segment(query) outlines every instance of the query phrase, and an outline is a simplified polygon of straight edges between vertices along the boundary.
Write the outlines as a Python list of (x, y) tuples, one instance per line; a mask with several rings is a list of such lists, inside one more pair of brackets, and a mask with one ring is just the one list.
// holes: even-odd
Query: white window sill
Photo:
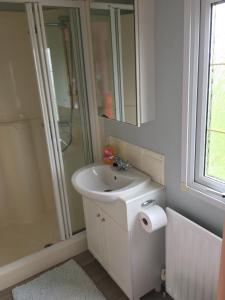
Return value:
[(193, 182), (189, 184), (182, 182), (181, 185), (181, 191), (183, 192), (187, 192), (193, 196), (194, 197), (196, 197), (210, 204), (211, 205), (221, 209), (225, 210), (225, 199), (221, 197), (223, 196), (217, 195), (209, 191), (208, 188), (195, 182)]

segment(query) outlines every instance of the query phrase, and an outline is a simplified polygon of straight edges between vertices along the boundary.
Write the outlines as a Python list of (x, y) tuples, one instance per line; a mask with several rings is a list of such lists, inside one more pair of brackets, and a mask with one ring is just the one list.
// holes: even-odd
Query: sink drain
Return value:
[(105, 189), (104, 192), (112, 192), (114, 190), (109, 189)]

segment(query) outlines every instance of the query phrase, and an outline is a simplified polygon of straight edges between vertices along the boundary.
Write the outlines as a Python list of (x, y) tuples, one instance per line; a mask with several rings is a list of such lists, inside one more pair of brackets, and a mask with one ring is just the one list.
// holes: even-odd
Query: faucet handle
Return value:
[(127, 161), (125, 162), (126, 166), (126, 169), (129, 169), (133, 167), (132, 164), (131, 164)]
[(112, 160), (113, 164), (114, 167), (118, 169), (116, 170), (125, 170), (123, 171), (127, 170), (133, 166), (127, 161), (125, 161), (118, 155), (116, 155), (114, 156), (109, 157), (110, 160)]
[(114, 162), (122, 162), (123, 161), (121, 157), (119, 155), (115, 155), (113, 158)]
[(111, 155), (113, 156), (109, 156), (108, 159), (112, 161), (120, 161), (123, 160), (119, 157), (121, 156), (115, 155)]

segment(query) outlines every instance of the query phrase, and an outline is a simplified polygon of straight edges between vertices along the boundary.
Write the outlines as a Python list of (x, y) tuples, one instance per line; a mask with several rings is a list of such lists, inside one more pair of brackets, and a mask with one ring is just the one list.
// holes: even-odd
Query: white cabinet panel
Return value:
[(155, 1), (153, 0), (135, 0), (135, 23), (136, 43), (137, 81), (138, 99), (139, 126), (144, 123), (151, 121), (155, 119), (155, 61), (154, 24), (154, 11), (155, 11), (154, 7)]
[(129, 264), (129, 232), (124, 230), (111, 218), (93, 201), (88, 200), (84, 199), (84, 206), (86, 226), (87, 233), (88, 247), (92, 253), (99, 261), (109, 273), (125, 293), (130, 297), (131, 295), (131, 282)]
[(106, 248), (105, 243), (103, 239), (104, 230), (102, 227), (102, 223), (103, 217), (102, 210), (91, 201), (85, 200), (84, 198), (84, 208), (86, 227), (88, 246), (89, 249), (93, 254), (104, 266), (108, 265), (106, 258), (105, 249)]
[(117, 283), (125, 292), (130, 298), (131, 294), (131, 284), (129, 260), (129, 232), (124, 230), (116, 223), (109, 217), (107, 215), (105, 225), (106, 240), (107, 246), (107, 250), (109, 262), (109, 272), (113, 278)]
[(110, 268), (109, 259), (109, 255), (107, 247), (107, 242), (108, 238), (107, 229), (105, 225), (107, 221), (107, 218), (103, 211), (101, 210), (100, 214), (101, 214), (99, 221), (99, 235), (100, 239), (99, 244), (100, 242), (101, 255), (102, 263), (105, 269), (109, 272)]

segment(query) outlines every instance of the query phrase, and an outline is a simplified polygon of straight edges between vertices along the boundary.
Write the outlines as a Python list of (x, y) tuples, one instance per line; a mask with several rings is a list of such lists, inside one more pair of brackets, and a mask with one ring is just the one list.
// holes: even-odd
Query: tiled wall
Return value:
[(143, 148), (127, 142), (123, 140), (110, 136), (107, 139), (107, 144), (114, 146), (116, 153), (120, 155), (123, 159), (127, 160), (135, 167), (141, 170), (147, 174), (151, 176), (152, 180), (159, 183), (163, 185), (165, 184), (164, 173), (164, 165), (165, 159), (163, 155), (151, 151), (151, 150)]

